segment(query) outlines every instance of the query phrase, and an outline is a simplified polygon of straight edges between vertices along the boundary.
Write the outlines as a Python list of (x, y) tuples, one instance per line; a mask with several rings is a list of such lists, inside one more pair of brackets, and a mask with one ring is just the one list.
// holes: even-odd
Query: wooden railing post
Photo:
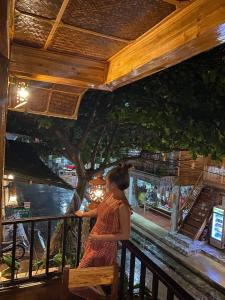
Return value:
[(2, 235), (3, 231), (2, 222), (3, 197), (3, 184), (4, 168), (5, 146), (6, 120), (7, 109), (8, 83), (8, 76), (9, 54), (9, 35), (8, 31), (9, 17), (9, 2), (11, 1), (5, 0), (0, 0), (0, 42), (1, 40), (0, 47), (0, 247), (1, 249)]

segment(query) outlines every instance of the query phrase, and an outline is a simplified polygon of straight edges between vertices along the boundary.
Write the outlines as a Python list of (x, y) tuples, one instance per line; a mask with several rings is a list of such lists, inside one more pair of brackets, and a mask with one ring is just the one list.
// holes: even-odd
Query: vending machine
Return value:
[(215, 206), (213, 209), (212, 229), (211, 231), (210, 244), (220, 249), (224, 249), (225, 247), (225, 207), (221, 206)]

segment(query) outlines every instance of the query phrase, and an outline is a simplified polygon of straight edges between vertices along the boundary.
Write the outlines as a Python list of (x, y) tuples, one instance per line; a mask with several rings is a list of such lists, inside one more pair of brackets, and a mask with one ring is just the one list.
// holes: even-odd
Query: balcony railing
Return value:
[[(12, 247), (11, 254), (12, 262), (8, 278), (0, 279), (0, 287), (16, 285), (28, 282), (37, 281), (50, 278), (61, 275), (65, 265), (68, 265), (72, 260), (69, 261), (67, 247), (69, 247), (68, 242), (68, 237), (72, 229), (76, 236), (76, 240), (74, 237), (74, 245), (72, 245), (73, 251), (73, 263), (72, 267), (76, 267), (79, 263), (81, 254), (82, 238), (82, 231), (84, 224), (83, 220), (74, 216), (65, 216), (61, 217), (48, 217), (23, 219), (3, 222), (3, 226), (12, 226)], [(119, 294), (118, 299), (122, 300), (129, 299), (136, 299), (138, 293), (138, 299), (159, 299), (159, 283), (161, 282), (164, 286), (165, 299), (169, 300), (176, 299), (192, 300), (194, 298), (175, 281), (154, 262), (150, 259), (138, 248), (130, 241), (122, 241), (119, 253), (120, 280), (119, 285)], [(26, 254), (26, 259), (21, 261), (22, 272), (18, 273), (17, 267), (16, 250), (18, 233), (20, 224), (22, 224), (29, 238), (29, 248)], [(46, 243), (46, 248), (41, 255), (44, 262), (41, 269), (37, 272), (34, 268), (35, 264), (34, 259), (34, 255), (38, 256), (35, 245), (36, 241), (35, 229), (40, 228), (41, 224), (44, 232)], [(57, 268), (51, 265), (52, 256), (51, 249), (51, 240), (56, 229), (61, 231), (60, 240), (60, 259), (57, 265)], [(91, 223), (86, 223), (86, 233), (93, 227), (93, 222), (91, 219)], [(140, 278), (140, 284), (135, 284)]]

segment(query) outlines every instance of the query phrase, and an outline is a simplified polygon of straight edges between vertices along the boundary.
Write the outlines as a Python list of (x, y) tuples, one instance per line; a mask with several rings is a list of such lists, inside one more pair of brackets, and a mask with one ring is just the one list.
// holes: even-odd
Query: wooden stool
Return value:
[(65, 268), (63, 275), (63, 287), (62, 292), (61, 299), (68, 299), (69, 292), (76, 288), (80, 288), (97, 287), (96, 292), (101, 296), (106, 296), (100, 286), (103, 285), (111, 286), (111, 294), (108, 299), (113, 300), (117, 300), (118, 290), (118, 265), (112, 265), (114, 266), (96, 267), (83, 268), (75, 269), (71, 269)]

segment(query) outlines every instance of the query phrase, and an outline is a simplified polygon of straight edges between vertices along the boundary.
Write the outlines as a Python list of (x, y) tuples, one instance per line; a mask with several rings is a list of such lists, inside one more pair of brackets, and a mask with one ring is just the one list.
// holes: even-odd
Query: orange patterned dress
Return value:
[[(102, 266), (109, 266), (114, 264), (116, 260), (117, 250), (117, 241), (102, 241), (92, 240), (92, 241), (88, 239), (86, 244), (85, 249), (84, 255), (79, 265), (79, 268), (93, 267)], [(124, 202), (125, 201), (113, 199), (112, 195), (105, 199), (105, 201), (101, 202), (98, 207), (98, 215), (96, 223), (93, 228), (91, 232), (93, 234), (99, 235), (104, 234), (114, 234), (119, 233), (120, 228), (119, 215), (119, 206), (124, 203), (129, 205), (128, 201)]]

